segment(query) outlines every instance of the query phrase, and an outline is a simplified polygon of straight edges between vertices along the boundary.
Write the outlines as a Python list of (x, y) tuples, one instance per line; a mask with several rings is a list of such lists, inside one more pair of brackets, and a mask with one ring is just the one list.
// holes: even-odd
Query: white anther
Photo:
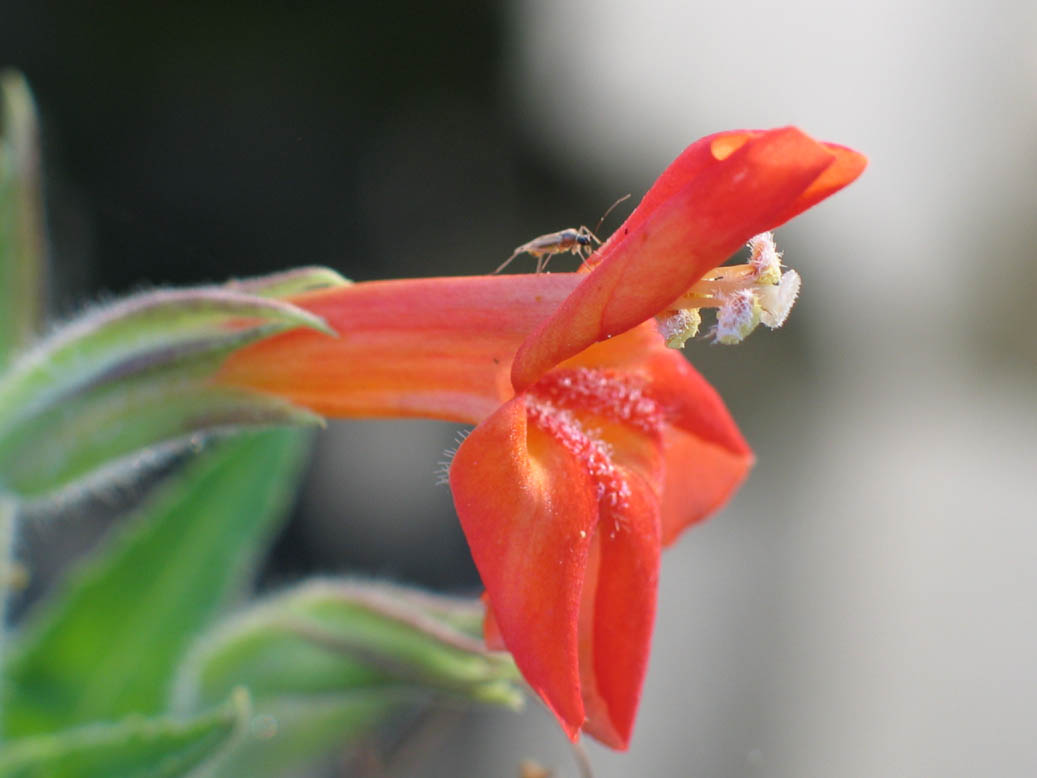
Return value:
[(687, 340), (697, 334), (701, 321), (701, 314), (697, 308), (680, 309), (673, 312), (668, 316), (659, 318), (659, 329), (667, 347), (678, 349), (682, 348)]
[(750, 239), (748, 245), (750, 252), (749, 264), (753, 269), (754, 275), (759, 283), (772, 284), (777, 284), (781, 277), (781, 253), (777, 251), (773, 233), (767, 232), (756, 235)]
[(775, 286), (764, 287), (757, 290), (761, 310), (760, 321), (771, 329), (775, 329), (782, 326), (795, 302), (799, 293), (801, 285), (801, 277), (793, 270), (789, 270), (781, 276), (780, 282)]
[(731, 345), (739, 343), (753, 331), (760, 322), (761, 308), (755, 292), (751, 290), (745, 289), (736, 292), (725, 298), (717, 313), (717, 323), (713, 331), (714, 341), (727, 345)]

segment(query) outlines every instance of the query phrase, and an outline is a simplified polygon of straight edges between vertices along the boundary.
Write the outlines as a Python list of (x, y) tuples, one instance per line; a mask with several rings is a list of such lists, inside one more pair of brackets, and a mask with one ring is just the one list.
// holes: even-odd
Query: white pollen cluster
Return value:
[(718, 310), (717, 315), (717, 323), (713, 331), (714, 341), (727, 345), (731, 345), (741, 342), (753, 331), (760, 322), (761, 310), (755, 291), (748, 289), (742, 289), (728, 296)]
[(658, 317), (659, 330), (668, 348), (682, 349), (686, 341), (696, 335), (701, 323), (701, 315), (698, 309), (693, 308), (676, 310), (664, 317)]
[(766, 232), (757, 235), (749, 240), (750, 257), (749, 262), (758, 283), (767, 284), (778, 284), (781, 278), (781, 253), (777, 251), (773, 233)]

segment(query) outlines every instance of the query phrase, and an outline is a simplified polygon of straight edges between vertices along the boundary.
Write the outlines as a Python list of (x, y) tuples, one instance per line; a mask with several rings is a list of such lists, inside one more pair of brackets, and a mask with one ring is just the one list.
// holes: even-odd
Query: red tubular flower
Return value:
[(793, 127), (771, 131), (722, 133), (698, 141), (677, 158), (582, 273), (387, 282), (357, 285), (296, 298), (294, 302), (324, 317), (341, 335), (337, 340), (298, 330), (240, 350), (228, 361), (217, 380), (281, 395), (328, 415), (429, 416), (478, 424), (460, 447), (449, 471), (455, 505), (488, 596), (487, 637), (510, 650), (525, 677), (575, 740), (582, 729), (615, 749), (628, 746), (647, 662), (654, 618), (660, 549), (724, 503), (744, 479), (753, 457), (717, 394), (678, 353), (665, 347), (652, 318), (670, 308), (751, 236), (771, 229), (851, 182), (864, 168), (865, 158), (845, 148), (816, 142)]
[(514, 352), (538, 323), (550, 315), (582, 279), (576, 273), (551, 275), (413, 279), (359, 283), (293, 297), (290, 301), (322, 317), (340, 336), (334, 339), (301, 328), (260, 342), (232, 354), (215, 380), (274, 394), (331, 417), (424, 417), (478, 424), (514, 394), (508, 377)]

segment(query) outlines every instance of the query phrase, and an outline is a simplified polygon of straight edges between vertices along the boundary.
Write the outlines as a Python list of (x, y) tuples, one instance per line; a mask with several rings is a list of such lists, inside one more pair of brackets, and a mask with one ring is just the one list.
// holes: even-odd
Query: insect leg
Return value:
[[(602, 241), (596, 236), (597, 235), (584, 225), (582, 225), (579, 229), (582, 234), (594, 240), (598, 245), (602, 245)], [(588, 245), (588, 250), (591, 251)]]
[[(581, 267), (585, 266), (589, 258), (593, 253), (593, 249), (589, 246), (578, 246), (574, 251), (581, 258)], [(584, 255), (584, 251), (586, 251), (586, 256)]]
[(498, 274), (503, 270), (516, 258), (521, 254), (524, 253), (524, 247), (518, 247), (511, 256), (502, 263), (494, 272), (494, 274)]

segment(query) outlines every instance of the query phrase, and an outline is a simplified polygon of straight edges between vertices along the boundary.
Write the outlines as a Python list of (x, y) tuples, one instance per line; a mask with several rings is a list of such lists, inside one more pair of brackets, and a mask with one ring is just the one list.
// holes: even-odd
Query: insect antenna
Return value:
[[(620, 204), (632, 196), (628, 193), (615, 201), (604, 213), (599, 220), (593, 232), (585, 226), (581, 226), (580, 230), (596, 242), (600, 246), (602, 242), (596, 233), (601, 227), (608, 215)], [(586, 264), (587, 260), (594, 252), (594, 248), (588, 245), (580, 248), (587, 251), (587, 256), (584, 258), (582, 250), (577, 252), (584, 264)]]
[(596, 234), (595, 233), (599, 231), (604, 221), (607, 217), (617, 206), (631, 197), (630, 192), (615, 201), (605, 212), (599, 220), (592, 235), (597, 240)]

